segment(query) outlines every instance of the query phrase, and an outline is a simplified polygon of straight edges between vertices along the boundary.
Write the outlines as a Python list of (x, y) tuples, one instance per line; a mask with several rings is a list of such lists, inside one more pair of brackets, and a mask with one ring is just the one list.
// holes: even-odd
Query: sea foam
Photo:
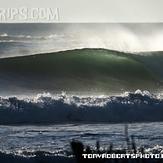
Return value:
[(71, 122), (79, 122), (83, 123), (88, 122), (92, 123), (95, 122), (113, 122), (117, 123), (122, 122), (126, 122), (161, 121), (163, 120), (163, 102), (162, 97), (151, 94), (147, 91), (142, 91), (138, 90), (133, 93), (129, 92), (125, 92), (124, 94), (117, 96), (83, 96), (67, 95), (64, 93), (56, 95), (52, 95), (49, 93), (38, 94), (37, 96), (31, 97), (22, 98), (14, 97), (0, 97), (0, 124), (25, 123), (53, 123), (60, 122), (64, 123)]

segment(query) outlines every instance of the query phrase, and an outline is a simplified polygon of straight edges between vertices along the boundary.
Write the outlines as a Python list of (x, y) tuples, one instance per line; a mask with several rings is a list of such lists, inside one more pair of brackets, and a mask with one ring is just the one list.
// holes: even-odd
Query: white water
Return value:
[(85, 97), (75, 96), (69, 96), (64, 94), (53, 96), (49, 94), (41, 94), (34, 97), (30, 99), (20, 99), (16, 97), (12, 97), (6, 98), (0, 97), (0, 124), (13, 124), (17, 123), (26, 124), (36, 124), (41, 123), (43, 124), (48, 123), (53, 124), (57, 122), (65, 123), (68, 122), (78, 122), (82, 123), (93, 122), (114, 122), (118, 123), (123, 122), (143, 122), (150, 121), (148, 122), (162, 121), (163, 119), (162, 115), (163, 111), (163, 101), (161, 96), (152, 95), (147, 91), (142, 91), (138, 90), (134, 93), (130, 93), (128, 92), (122, 95), (118, 96), (96, 96), (98, 97), (90, 96)]

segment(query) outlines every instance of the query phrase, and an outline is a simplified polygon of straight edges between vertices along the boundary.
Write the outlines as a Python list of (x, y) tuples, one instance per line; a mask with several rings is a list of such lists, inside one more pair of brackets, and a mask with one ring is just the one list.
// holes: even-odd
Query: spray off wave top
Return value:
[(14, 124), (19, 123), (24, 124), (55, 123), (65, 123), (69, 122), (86, 123), (91, 122), (89, 123), (103, 122), (107, 123), (112, 122), (116, 123), (125, 122), (141, 122), (148, 121), (152, 122), (157, 121), (163, 121), (163, 101), (161, 97), (150, 94), (148, 91), (142, 91), (138, 90), (133, 93), (126, 92), (125, 94), (118, 96), (72, 96), (64, 94), (57, 95), (53, 96), (49, 94), (40, 94), (35, 97), (23, 99), (20, 99), (16, 97), (11, 97), (7, 98), (1, 97), (0, 100), (0, 124)]

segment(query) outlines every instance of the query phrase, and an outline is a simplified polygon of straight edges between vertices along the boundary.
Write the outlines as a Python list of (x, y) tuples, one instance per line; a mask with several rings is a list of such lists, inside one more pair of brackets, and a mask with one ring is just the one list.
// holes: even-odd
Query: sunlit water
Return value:
[[(38, 150), (51, 152), (63, 154), (70, 151), (70, 143), (73, 139), (83, 141), (85, 145), (95, 146), (97, 140), (100, 141), (101, 146), (105, 148), (109, 147), (109, 144), (112, 143), (115, 148), (123, 147), (124, 148), (127, 146), (124, 131), (124, 124), (56, 124), (58, 125), (42, 126), (0, 126), (0, 147), (1, 151), (9, 152), (14, 153), (18, 153), (21, 151), (38, 151)], [(163, 123), (137, 123), (133, 124), (129, 124), (128, 128), (129, 136), (134, 135), (137, 146), (138, 147), (152, 148), (158, 145), (162, 148), (163, 144)]]

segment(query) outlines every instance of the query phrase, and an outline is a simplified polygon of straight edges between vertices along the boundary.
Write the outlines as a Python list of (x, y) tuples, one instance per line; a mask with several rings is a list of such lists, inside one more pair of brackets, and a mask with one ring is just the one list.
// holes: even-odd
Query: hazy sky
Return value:
[(163, 13), (162, 15), (163, 7), (163, 0), (40, 0), (0, 0), (1, 6), (0, 5), (1, 8), (16, 7), (44, 7), (59, 8), (60, 16), (60, 22), (159, 22), (163, 22)]

